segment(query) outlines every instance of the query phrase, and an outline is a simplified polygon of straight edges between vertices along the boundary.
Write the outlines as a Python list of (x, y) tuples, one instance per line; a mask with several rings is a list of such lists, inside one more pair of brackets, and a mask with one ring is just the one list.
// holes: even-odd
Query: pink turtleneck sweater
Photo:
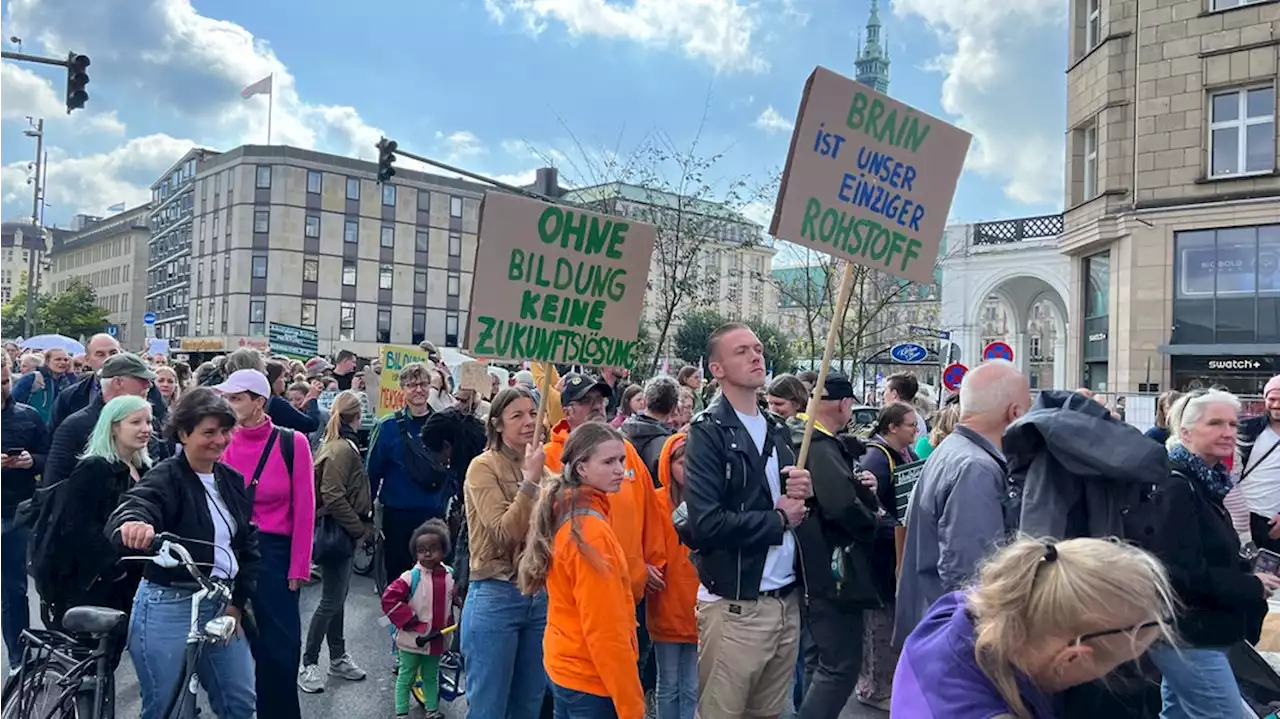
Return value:
[[(293, 477), (289, 475), (278, 445), (283, 438), (279, 438), (264, 468), (256, 489), (253, 519), (260, 532), (291, 537), (291, 558), (288, 579), (309, 580), (315, 516), (315, 496), (312, 458), (307, 436), (300, 432), (294, 432)], [(246, 486), (250, 483), (273, 427), (271, 420), (267, 418), (262, 424), (251, 428), (237, 426), (221, 460), (244, 475)]]

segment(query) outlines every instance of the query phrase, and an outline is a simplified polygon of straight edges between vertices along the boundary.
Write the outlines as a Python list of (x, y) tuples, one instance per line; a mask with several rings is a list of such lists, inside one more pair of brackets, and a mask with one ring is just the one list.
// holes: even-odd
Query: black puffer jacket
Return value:
[(0, 484), (0, 513), (6, 520), (13, 517), (20, 503), (30, 498), (35, 490), (37, 476), (44, 470), (49, 443), (46, 428), (37, 411), (29, 406), (18, 402), (11, 395), (5, 399), (0, 415), (0, 431), (2, 435), (4, 453), (16, 455), (25, 450), (32, 456), (33, 466), (27, 469), (9, 468), (3, 469), (3, 480)]
[(675, 432), (665, 423), (642, 414), (633, 414), (624, 421), (619, 429), (631, 443), (644, 462), (656, 487), (658, 487), (658, 463), (665, 440)]

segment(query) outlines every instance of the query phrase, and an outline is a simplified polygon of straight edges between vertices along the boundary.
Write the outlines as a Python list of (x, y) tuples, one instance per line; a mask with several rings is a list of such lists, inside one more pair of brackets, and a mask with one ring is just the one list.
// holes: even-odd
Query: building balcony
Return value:
[(1030, 240), (1056, 238), (1063, 230), (1063, 214), (1050, 215), (977, 223), (974, 226), (973, 245), (1005, 245)]

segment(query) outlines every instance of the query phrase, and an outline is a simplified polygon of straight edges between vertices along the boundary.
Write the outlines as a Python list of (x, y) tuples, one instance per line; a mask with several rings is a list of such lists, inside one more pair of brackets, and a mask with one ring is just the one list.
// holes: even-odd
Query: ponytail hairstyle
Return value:
[(577, 500), (578, 488), (583, 484), (577, 468), (592, 457), (599, 446), (608, 441), (624, 441), (623, 435), (610, 425), (593, 420), (574, 429), (565, 443), (562, 455), (562, 471), (543, 483), (534, 507), (523, 550), (518, 561), (518, 582), (520, 590), (527, 595), (535, 594), (544, 588), (553, 553), (555, 537), (562, 523), (561, 519), (567, 513), (571, 536), (585, 556), (594, 563), (599, 557), (581, 536), (579, 520), (573, 513), (578, 506)]
[[(967, 609), (974, 622), (976, 661), (1018, 719), (1031, 719), (1032, 715), (1021, 698), (1016, 676), (1030, 673), (1017, 654), (1037, 636), (1082, 637), (1093, 632), (1116, 633), (1116, 624), (1126, 621), (1143, 622), (1130, 629), (1153, 625), (1165, 641), (1174, 642), (1170, 622), (1179, 608), (1163, 564), (1149, 552), (1115, 540), (1076, 537), (1059, 543), (1022, 537), (997, 552), (981, 567), (976, 584), (967, 595)], [(1136, 631), (1125, 630), (1131, 642), (1135, 640)], [(1104, 645), (1094, 645), (1097, 652), (1107, 651)]]
[(350, 390), (346, 390), (336, 396), (330, 410), (330, 415), (324, 431), (323, 442), (333, 441), (341, 437), (340, 430), (342, 426), (348, 426), (363, 414), (362, 404), (358, 395)]
[(907, 414), (917, 412), (915, 407), (905, 402), (898, 401), (887, 404), (880, 410), (875, 427), (872, 432), (872, 436), (882, 435), (893, 426), (903, 424)]

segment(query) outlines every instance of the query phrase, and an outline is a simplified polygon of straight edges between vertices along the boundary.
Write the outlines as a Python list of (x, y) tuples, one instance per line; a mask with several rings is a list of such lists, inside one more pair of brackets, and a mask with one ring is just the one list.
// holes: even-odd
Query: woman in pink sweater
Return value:
[[(295, 680), (301, 653), (301, 628), (298, 589), (309, 579), (315, 516), (314, 476), (308, 437), (302, 434), (274, 426), (264, 410), (271, 394), (266, 375), (256, 370), (246, 369), (233, 372), (223, 383), (212, 388), (224, 395), (237, 416), (237, 425), (222, 460), (243, 474), (254, 505), (253, 522), (257, 525), (261, 560), (256, 589), (249, 598), (256, 630), (249, 635), (255, 660), (258, 716), (285, 719), (301, 719)], [(340, 662), (330, 664), (330, 673), (340, 673), (345, 665)]]

